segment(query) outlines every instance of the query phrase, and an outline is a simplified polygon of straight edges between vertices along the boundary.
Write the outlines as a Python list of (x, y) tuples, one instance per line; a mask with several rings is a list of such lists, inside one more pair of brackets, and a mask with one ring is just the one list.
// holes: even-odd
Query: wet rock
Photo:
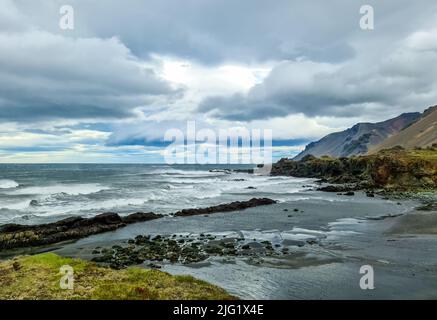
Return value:
[(437, 201), (430, 201), (416, 208), (417, 210), (422, 211), (437, 211)]
[(317, 188), (318, 191), (330, 192), (334, 192), (341, 193), (341, 192), (350, 191), (350, 187), (343, 185), (328, 185), (326, 186)]
[(38, 205), (38, 201), (36, 200), (31, 200), (29, 204), (31, 206), (37, 206)]
[(156, 214), (152, 212), (136, 212), (138, 213), (134, 213), (122, 218), (122, 221), (127, 224), (135, 223), (140, 222), (152, 220), (157, 219), (162, 217), (162, 215), (160, 214)]
[(282, 244), (285, 246), (296, 246), (301, 247), (305, 245), (305, 242), (300, 240), (293, 240), (287, 239), (282, 242)]
[(105, 248), (95, 252), (97, 256), (91, 259), (98, 263), (102, 263), (113, 268), (119, 269), (149, 261), (150, 263), (157, 262), (191, 264), (196, 264), (205, 260), (212, 256), (234, 257), (243, 256), (247, 256), (257, 259), (263, 256), (272, 256), (282, 254), (274, 249), (282, 246), (278, 244), (273, 245), (270, 241), (265, 240), (260, 242), (255, 239), (251, 242), (238, 245), (242, 241), (246, 241), (242, 238), (224, 238), (209, 234), (201, 234), (195, 238), (178, 238), (173, 235), (157, 235), (152, 238), (149, 236), (140, 235), (134, 238), (135, 246), (128, 240), (129, 245), (125, 246), (116, 244), (109, 249)]
[[(114, 230), (124, 226), (128, 223), (132, 223), (140, 221), (144, 221), (145, 217), (139, 218), (139, 214), (134, 214), (133, 218), (126, 217), (122, 218), (116, 213), (103, 213), (91, 218), (74, 217), (68, 218), (52, 223), (37, 225), (26, 225), (8, 224), (0, 227), (0, 249), (9, 249), (21, 247), (25, 247), (47, 245), (63, 241), (77, 239), (91, 235)], [(152, 218), (149, 214), (147, 218)]]
[(226, 212), (243, 210), (248, 208), (260, 206), (269, 205), (276, 203), (276, 201), (268, 198), (253, 198), (247, 201), (237, 201), (226, 204), (216, 205), (218, 206), (213, 206), (205, 208), (193, 209), (186, 209), (179, 211), (174, 214), (176, 216), (186, 216), (199, 215), (210, 214), (220, 212)]

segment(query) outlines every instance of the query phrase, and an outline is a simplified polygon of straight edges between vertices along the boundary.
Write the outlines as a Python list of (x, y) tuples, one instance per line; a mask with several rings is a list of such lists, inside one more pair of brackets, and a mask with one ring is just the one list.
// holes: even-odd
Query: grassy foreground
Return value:
[[(89, 299), (127, 299), (131, 300), (158, 299), (236, 299), (220, 288), (189, 276), (174, 276), (158, 270), (132, 268), (121, 270), (115, 270), (98, 266), (91, 262), (61, 257), (52, 253), (46, 253), (37, 255), (17, 257), (11, 260), (0, 262), (0, 299)], [(72, 267), (74, 271), (74, 286), (72, 290), (60, 288), (60, 280), (63, 275), (59, 270), (64, 264)]]

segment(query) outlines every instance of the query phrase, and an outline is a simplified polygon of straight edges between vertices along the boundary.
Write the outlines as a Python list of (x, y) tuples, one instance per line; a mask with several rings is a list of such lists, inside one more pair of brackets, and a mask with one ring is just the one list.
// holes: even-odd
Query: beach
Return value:
[[(420, 299), (437, 298), (437, 253), (434, 249), (437, 243), (437, 236), (427, 229), (435, 220), (434, 211), (420, 212), (413, 210), (421, 203), (411, 199), (392, 199), (377, 195), (370, 197), (364, 192), (355, 192), (353, 196), (341, 194), (316, 191), (318, 185), (314, 179), (298, 179), (290, 177), (257, 177), (247, 173), (237, 172), (232, 173), (189, 170), (185, 176), (183, 170), (169, 174), (161, 173), (164, 181), (170, 177), (174, 183), (181, 179), (186, 185), (189, 180), (193, 188), (207, 188), (206, 184), (215, 181), (217, 187), (223, 180), (225, 188), (219, 196), (204, 197), (199, 203), (219, 204), (229, 200), (246, 199), (252, 196), (268, 196), (278, 203), (229, 212), (219, 212), (190, 216), (165, 215), (161, 218), (127, 225), (118, 229), (77, 240), (43, 247), (14, 251), (14, 255), (24, 253), (52, 252), (65, 257), (93, 260), (105, 249), (132, 247), (136, 237), (140, 235), (154, 238), (173, 239), (183, 247), (193, 242), (212, 244), (233, 242), (231, 254), (221, 251), (217, 254), (213, 252), (191, 263), (173, 262), (163, 259), (132, 264), (142, 268), (157, 269), (176, 275), (190, 275), (218, 286), (240, 299)], [(362, 275), (358, 272), (363, 265), (370, 265), (374, 268), (375, 290), (362, 290), (358, 284)], [(419, 224), (415, 217), (426, 214), (425, 222)], [(3, 252), (3, 258), (9, 257), (7, 253)], [(44, 217), (48, 222), (53, 217)], [(141, 205), (147, 207), (147, 201)], [(424, 232), (419, 231), (421, 225)]]
[[(434, 285), (437, 280), (437, 254), (433, 249), (437, 243), (437, 237), (432, 235), (385, 234), (403, 217), (384, 217), (389, 214), (416, 214), (409, 212), (414, 203), (406, 201), (400, 205), (386, 200), (368, 199), (363, 195), (357, 195), (357, 199), (334, 201), (326, 205), (321, 204), (326, 200), (301, 201), (290, 203), (286, 202), (264, 208), (253, 208), (238, 212), (181, 218), (171, 218), (135, 224), (116, 231), (90, 237), (54, 250), (56, 254), (87, 259), (93, 259), (92, 249), (99, 246), (126, 245), (126, 240), (139, 234), (154, 235), (174, 234), (195, 236), (201, 233), (230, 237), (237, 233), (248, 239), (260, 242), (267, 239), (290, 249), (290, 254), (279, 258), (264, 258), (254, 261), (246, 257), (215, 257), (190, 265), (159, 263), (161, 270), (176, 274), (188, 274), (225, 288), (228, 292), (243, 299), (428, 299), (437, 297), (437, 289)], [(362, 265), (372, 265), (375, 271), (375, 290), (362, 290), (359, 286), (359, 270)], [(303, 240), (314, 239), (314, 243), (297, 246), (292, 240)], [(303, 210), (289, 217), (294, 207)]]

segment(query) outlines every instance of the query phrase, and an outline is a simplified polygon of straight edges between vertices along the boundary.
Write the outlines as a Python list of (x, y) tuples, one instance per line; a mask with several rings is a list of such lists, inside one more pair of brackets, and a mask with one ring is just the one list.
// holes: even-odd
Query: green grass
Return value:
[[(174, 276), (158, 270), (132, 268), (121, 270), (114, 270), (98, 266), (94, 263), (81, 260), (61, 257), (52, 253), (46, 253), (32, 256), (23, 256), (0, 262), (0, 299), (62, 299), (90, 299), (94, 300), (107, 299), (125, 300), (174, 299), (236, 299), (221, 288), (189, 276)], [(70, 265), (74, 270), (74, 289), (61, 289), (60, 284), (61, 275), (60, 268), (64, 265)]]

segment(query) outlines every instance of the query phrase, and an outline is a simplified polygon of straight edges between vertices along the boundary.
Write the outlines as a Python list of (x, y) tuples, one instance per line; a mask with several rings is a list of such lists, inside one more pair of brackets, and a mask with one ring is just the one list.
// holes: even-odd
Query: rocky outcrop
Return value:
[(413, 150), (408, 151), (401, 148), (394, 148), (389, 150), (383, 150), (378, 153), (372, 155), (337, 158), (326, 157), (318, 158), (311, 156), (307, 156), (299, 161), (295, 161), (287, 159), (282, 159), (272, 166), (271, 175), (283, 175), (299, 177), (309, 177), (322, 179), (329, 183), (354, 184), (355, 187), (350, 189), (365, 189), (382, 188), (398, 190), (425, 189), (437, 190), (437, 149), (432, 148)]
[(162, 215), (151, 213), (135, 213), (125, 217), (121, 217), (116, 213), (104, 213), (91, 218), (74, 217), (61, 220), (53, 223), (37, 225), (28, 225), (8, 224), (0, 227), (0, 249), (8, 249), (22, 247), (47, 245), (64, 241), (82, 238), (87, 236), (117, 229), (131, 223), (156, 219), (162, 217)]
[[(138, 235), (134, 239), (130, 239), (125, 243), (104, 248), (100, 247), (96, 247), (92, 252), (94, 256), (92, 261), (109, 266), (114, 269), (119, 269), (143, 263), (147, 263), (149, 267), (156, 268), (160, 268), (160, 264), (164, 261), (172, 263), (191, 264), (200, 262), (205, 260), (212, 256), (233, 257), (240, 256), (260, 259), (264, 257), (279, 257), (289, 254), (289, 249), (287, 245), (274, 244), (266, 240), (246, 239), (242, 236), (234, 237), (225, 237), (202, 233), (198, 235), (178, 235), (180, 234), (150, 236), (151, 235)], [(306, 241), (303, 240), (292, 244), (299, 246), (310, 244), (310, 240)]]
[[(65, 219), (52, 223), (37, 225), (29, 225), (7, 224), (0, 227), (0, 249), (8, 249), (48, 245), (69, 240), (74, 240), (96, 234), (114, 230), (125, 226), (129, 224), (157, 219), (163, 216), (152, 212), (138, 212), (122, 217), (115, 213), (104, 213), (91, 218), (74, 217)], [(276, 203), (276, 201), (266, 198), (254, 198), (247, 201), (238, 201), (206, 208), (186, 209), (175, 213), (174, 216), (186, 216), (243, 210), (248, 208)]]
[(231, 203), (214, 206), (206, 208), (190, 209), (185, 209), (175, 213), (174, 216), (188, 216), (208, 214), (220, 212), (226, 212), (243, 210), (248, 208), (266, 205), (270, 205), (276, 203), (276, 201), (268, 198), (253, 198), (247, 201), (236, 201)]

